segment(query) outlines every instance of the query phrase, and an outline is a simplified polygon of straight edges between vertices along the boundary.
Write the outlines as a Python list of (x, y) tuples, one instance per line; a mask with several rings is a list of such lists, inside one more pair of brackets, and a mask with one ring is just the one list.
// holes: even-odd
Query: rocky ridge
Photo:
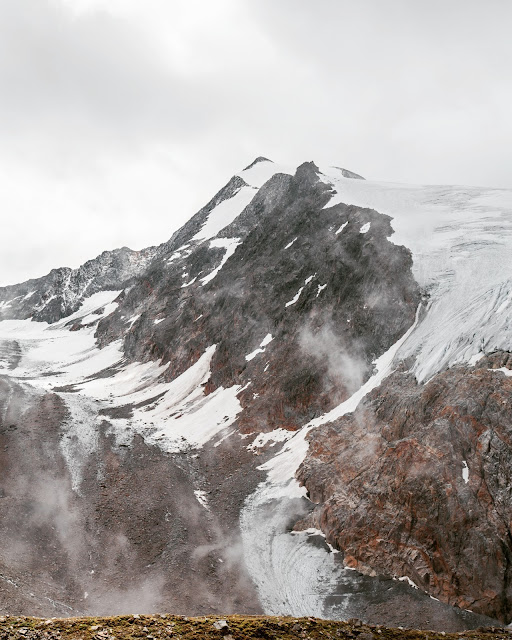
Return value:
[(108, 290), (120, 290), (130, 286), (136, 276), (143, 272), (156, 253), (156, 247), (151, 247), (137, 252), (124, 247), (111, 251), (105, 251), (96, 258), (85, 263), (77, 269), (63, 268), (54, 269), (44, 277), (29, 280), (21, 284), (0, 287), (0, 320), (30, 318), (36, 321), (52, 323), (76, 312), (85, 299), (98, 292)]
[[(125, 356), (137, 361), (158, 359), (167, 366), (165, 377), (170, 380), (186, 371), (211, 345), (216, 345), (206, 392), (237, 385), (244, 387), (251, 381), (250, 389), (239, 396), (244, 411), (237, 421), (241, 429), (252, 433), (281, 428), (295, 429), (344, 400), (370, 373), (372, 360), (392, 345), (412, 322), (421, 295), (411, 275), (411, 254), (386, 239), (392, 233), (389, 218), (373, 211), (339, 205), (326, 209), (331, 190), (318, 179), (316, 165), (310, 163), (300, 166), (294, 176), (276, 174), (261, 189), (239, 216), (219, 233), (220, 237), (235, 238), (240, 244), (213, 280), (208, 279), (223, 260), (224, 251), (200, 241), (187, 247), (180, 258), (169, 261), (167, 254), (154, 261), (141, 279), (127, 293), (114, 313), (99, 322), (97, 336), (101, 346), (123, 337)], [(248, 358), (267, 336), (272, 338), (262, 357)], [(331, 345), (340, 352), (329, 361), (325, 352)], [(137, 321), (126, 330), (126, 318), (137, 316)], [(335, 236), (339, 226), (344, 226), (344, 234)], [(370, 228), (366, 234), (359, 231), (367, 224)]]

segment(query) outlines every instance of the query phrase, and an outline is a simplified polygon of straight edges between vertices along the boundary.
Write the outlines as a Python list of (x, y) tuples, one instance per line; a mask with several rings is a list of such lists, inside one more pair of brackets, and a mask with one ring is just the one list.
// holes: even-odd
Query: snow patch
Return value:
[(190, 244), (186, 243), (179, 248), (167, 259), (167, 263), (169, 264), (176, 260), (180, 258), (184, 258), (190, 254)]
[(335, 234), (337, 235), (341, 233), (346, 227), (348, 225), (348, 221), (344, 223), (336, 230)]
[[(193, 278), (188, 282), (181, 285), (181, 288), (186, 288), (190, 286), (196, 282), (197, 278), (197, 276)], [(189, 274), (184, 274), (184, 276), (188, 275)]]
[(227, 239), (223, 238), (218, 238), (210, 241), (210, 248), (221, 248), (225, 249), (225, 253), (219, 265), (207, 276), (201, 279), (201, 284), (205, 285), (216, 277), (216, 276), (228, 260), (234, 253), (237, 247), (241, 244), (241, 240), (238, 238), (231, 238)]
[[(150, 412), (146, 419), (153, 417), (160, 419), (160, 423), (155, 431), (146, 437), (148, 441), (159, 445), (168, 452), (178, 452), (192, 448), (200, 448), (217, 434), (233, 424), (242, 409), (237, 397), (241, 390), (241, 386), (234, 386), (226, 389), (221, 387), (208, 396), (204, 396), (203, 389), (195, 389), (179, 404), (170, 404), (161, 409)], [(146, 428), (145, 420), (140, 426)]]
[(316, 297), (318, 298), (318, 297), (323, 290), (327, 287), (327, 284), (322, 284), (324, 285), (318, 285), (318, 289)]
[(264, 338), (260, 344), (260, 347), (264, 348), (265, 347), (273, 340), (273, 338), (272, 334), (268, 333)]
[(117, 302), (111, 302), (106, 305), (100, 313), (96, 312), (88, 315), (81, 319), (81, 323), (85, 325), (94, 322), (98, 322), (99, 320), (108, 316), (116, 310), (118, 306), (119, 306)]
[(502, 368), (492, 369), (488, 369), (491, 371), (498, 371), (503, 373), (508, 377), (512, 377), (512, 370), (505, 367), (500, 367)]
[(408, 585), (416, 589), (420, 589), (419, 588), (410, 578), (406, 576), (403, 576), (398, 578), (398, 581), (403, 582), (407, 582)]
[(370, 229), (371, 223), (369, 222), (360, 227), (360, 233), (362, 234), (366, 234)]
[(258, 449), (263, 447), (270, 442), (273, 443), (269, 446), (273, 446), (279, 442), (283, 442), (292, 437), (294, 432), (290, 431), (280, 428), (279, 428), (267, 433), (260, 433), (247, 448), (248, 450), (255, 451)]
[(233, 222), (243, 211), (249, 204), (255, 195), (255, 190), (250, 186), (242, 186), (236, 194), (232, 197), (222, 201), (210, 212), (207, 219), (200, 230), (192, 239), (201, 241), (208, 240), (215, 237), (224, 228)]
[(130, 429), (142, 434), (147, 442), (158, 445), (167, 452), (178, 452), (201, 447), (218, 433), (232, 425), (241, 409), (237, 396), (242, 387), (219, 388), (205, 397), (204, 385), (210, 377), (210, 364), (217, 346), (211, 345), (190, 368), (170, 382), (163, 381), (162, 375), (167, 367), (154, 362), (142, 363), (131, 363), (109, 378), (85, 381), (80, 388), (89, 395), (103, 401), (110, 401), (112, 407), (145, 403), (143, 407), (133, 407), (133, 415), (129, 420), (117, 419), (110, 420), (120, 429)]
[(248, 361), (248, 362), (252, 360), (259, 354), (264, 352), (264, 349), (258, 348), (246, 356), (245, 357), (246, 361)]
[[(123, 290), (117, 290), (115, 291), (102, 291), (94, 294), (83, 300), (83, 301), (78, 310), (71, 315), (64, 318), (60, 321), (52, 326), (63, 326), (74, 320), (82, 319), (93, 314), (93, 312), (97, 311), (103, 308), (110, 310), (110, 314), (118, 305), (114, 301), (120, 294)], [(104, 312), (103, 315), (110, 315)], [(48, 301), (44, 303), (47, 305)], [(99, 315), (96, 317), (103, 317)]]
[(196, 497), (198, 501), (203, 507), (209, 511), (210, 509), (207, 498), (207, 494), (205, 491), (199, 490), (194, 490), (194, 494)]
[(295, 304), (298, 300), (304, 288), (305, 287), (301, 287), (297, 293), (292, 300), (288, 301), (285, 305), (285, 307), (288, 307)]
[(265, 337), (260, 344), (258, 348), (249, 354), (245, 356), (246, 361), (250, 361), (259, 354), (265, 352), (265, 349), (268, 344), (273, 340), (272, 334), (268, 333)]
[(297, 237), (296, 237), (284, 247), (284, 251), (285, 250), (289, 248), (294, 244), (297, 239)]
[(462, 472), (462, 476), (465, 483), (468, 484), (469, 480), (469, 471), (468, 467), (467, 462), (466, 460), (463, 460), (462, 465), (463, 465)]

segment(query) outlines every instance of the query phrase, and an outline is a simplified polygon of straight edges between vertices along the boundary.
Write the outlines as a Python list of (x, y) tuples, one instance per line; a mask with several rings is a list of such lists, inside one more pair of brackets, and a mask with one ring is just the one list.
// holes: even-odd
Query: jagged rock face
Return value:
[[(332, 191), (318, 180), (316, 167), (311, 163), (300, 166), (295, 176), (277, 174), (267, 183), (241, 215), (218, 235), (223, 238), (235, 238), (240, 243), (226, 264), (211, 281), (203, 282), (222, 261), (224, 250), (194, 241), (180, 259), (169, 261), (168, 255), (155, 260), (138, 284), (131, 288), (115, 313), (100, 322), (97, 334), (102, 345), (124, 334), (124, 351), (133, 360), (160, 359), (169, 365), (166, 375), (170, 380), (190, 367), (210, 345), (217, 345), (206, 391), (251, 383), (239, 398), (245, 410), (237, 422), (243, 431), (266, 431), (278, 427), (293, 429), (338, 404), (353, 392), (372, 371), (372, 360), (396, 341), (412, 323), (421, 294), (411, 274), (411, 256), (406, 249), (387, 241), (392, 231), (389, 218), (371, 210), (344, 206), (326, 207)], [(263, 353), (248, 359), (269, 333), (273, 337)], [(140, 316), (126, 333), (127, 318)], [(181, 238), (190, 241), (190, 231)], [(199, 227), (193, 220), (193, 231)]]
[(512, 615), (512, 541), (510, 535), (512, 512), (512, 379), (498, 368), (512, 369), (512, 355), (502, 352), (481, 360), (476, 367), (458, 366), (436, 376), (423, 386), (404, 370), (397, 371), (363, 401), (355, 412), (311, 432), (307, 457), (298, 471), (298, 478), (307, 487), (311, 500), (318, 505), (308, 521), (322, 528), (330, 542), (343, 551), (346, 564), (363, 571), (398, 577), (407, 576), (422, 589), (446, 602), (510, 622)]
[(71, 314), (79, 308), (84, 299), (99, 291), (112, 290), (119, 290), (130, 285), (136, 275), (142, 272), (156, 253), (156, 248), (151, 247), (140, 251), (134, 251), (124, 248), (104, 252), (96, 258), (87, 262), (77, 269), (61, 268), (52, 270), (48, 275), (19, 284), (0, 288), (0, 320), (16, 318), (21, 319), (31, 318), (38, 321), (55, 322)]

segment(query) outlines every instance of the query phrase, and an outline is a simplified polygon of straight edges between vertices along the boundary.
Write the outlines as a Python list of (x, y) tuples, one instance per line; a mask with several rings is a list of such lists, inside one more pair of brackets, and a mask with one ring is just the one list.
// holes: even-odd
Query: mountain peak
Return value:
[[(21, 610), (51, 616), (163, 610), (171, 606), (185, 615), (218, 615), (226, 611), (330, 617), (364, 616), (382, 623), (460, 630), (512, 620), (510, 506), (512, 355), (512, 283), (508, 266), (512, 249), (512, 192), (366, 182), (352, 172), (308, 162), (283, 166), (261, 157), (235, 176), (166, 243), (137, 253), (124, 248), (104, 253), (75, 270), (57, 269), (40, 279), (0, 289), (0, 500), (2, 507), (2, 552), (0, 556), (0, 612)], [(48, 490), (58, 486), (58, 499), (48, 511)], [(71, 523), (63, 537), (54, 522)]]
[(253, 167), (257, 164), (263, 162), (273, 162), (273, 161), (265, 157), (261, 156), (259, 156), (251, 163), (246, 167), (242, 171), (247, 171)]
[(331, 167), (340, 171), (343, 177), (348, 178), (364, 180), (366, 179), (362, 176), (344, 168), (336, 166)]

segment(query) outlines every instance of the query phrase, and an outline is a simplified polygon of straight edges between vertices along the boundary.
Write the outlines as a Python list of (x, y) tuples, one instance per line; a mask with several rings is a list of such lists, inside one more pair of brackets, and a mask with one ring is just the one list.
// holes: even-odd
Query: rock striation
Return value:
[(317, 506), (303, 526), (314, 524), (325, 532), (328, 541), (343, 552), (346, 565), (367, 573), (399, 578), (406, 577), (433, 596), (462, 608), (509, 620), (512, 603), (511, 569), (512, 545), (510, 530), (512, 519), (512, 357), (510, 353), (493, 353), (478, 362), (475, 367), (457, 366), (436, 376), (420, 386), (404, 367), (390, 376), (362, 402), (354, 413), (318, 428), (310, 434), (308, 454), (298, 471), (298, 478), (307, 488), (309, 497)]

